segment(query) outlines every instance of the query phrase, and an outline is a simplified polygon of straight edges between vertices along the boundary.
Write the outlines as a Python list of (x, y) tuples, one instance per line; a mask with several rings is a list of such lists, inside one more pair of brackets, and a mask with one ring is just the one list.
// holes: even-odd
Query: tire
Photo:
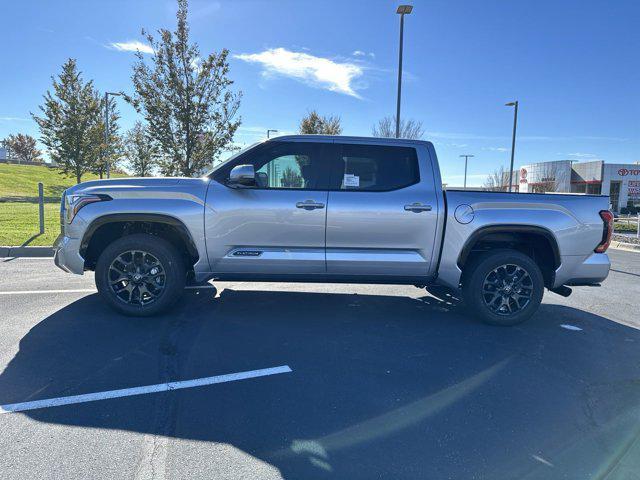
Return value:
[(171, 244), (163, 239), (149, 234), (134, 234), (117, 239), (106, 248), (100, 256), (96, 264), (95, 275), (96, 286), (100, 295), (109, 306), (120, 313), (131, 316), (153, 316), (166, 310), (174, 304), (183, 293), (186, 280), (186, 271), (184, 262), (181, 256)]
[(465, 304), (469, 311), (486, 323), (501, 326), (511, 326), (524, 322), (534, 314), (540, 305), (544, 291), (544, 281), (542, 273), (537, 264), (528, 256), (515, 250), (507, 249), (501, 249), (486, 253), (473, 261), (465, 269), (463, 283), (463, 293)]

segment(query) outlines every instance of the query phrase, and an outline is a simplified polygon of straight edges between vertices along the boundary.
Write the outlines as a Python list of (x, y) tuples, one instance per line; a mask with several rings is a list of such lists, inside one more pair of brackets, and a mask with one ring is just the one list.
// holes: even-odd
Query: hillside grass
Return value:
[[(8, 164), (0, 164), (0, 245), (7, 246), (16, 246), (26, 244), (32, 246), (43, 246), (52, 245), (60, 230), (59, 221), (59, 206), (62, 193), (65, 189), (76, 184), (75, 177), (61, 174), (59, 169), (42, 166), (35, 166)], [(43, 182), (45, 201), (45, 234), (39, 235), (38, 190), (38, 182)], [(81, 179), (85, 181), (98, 179), (98, 175), (88, 174)], [(124, 174), (114, 174), (113, 177), (122, 177)]]
[[(0, 164), (0, 201), (26, 201), (37, 202), (38, 192), (38, 182), (42, 182), (44, 187), (45, 202), (59, 202), (62, 192), (67, 188), (76, 184), (75, 176), (62, 175), (59, 169), (42, 166), (35, 166), (8, 164)], [(82, 177), (82, 181), (94, 180), (100, 178), (95, 174), (87, 174)], [(113, 177), (120, 177), (125, 175), (114, 173)]]

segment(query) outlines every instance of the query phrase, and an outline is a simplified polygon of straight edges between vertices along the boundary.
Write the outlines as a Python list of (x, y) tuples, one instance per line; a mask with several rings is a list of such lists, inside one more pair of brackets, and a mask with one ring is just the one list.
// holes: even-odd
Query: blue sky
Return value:
[[(480, 184), (489, 171), (508, 163), (513, 110), (503, 104), (514, 99), (521, 101), (515, 166), (539, 161), (565, 159), (628, 163), (640, 161), (640, 1), (587, 1), (430, 0), (413, 2), (414, 12), (406, 18), (403, 96), (403, 116), (420, 120), (437, 149), (445, 182), (460, 186), (464, 167), (460, 154), (475, 154), (469, 165), (469, 184)], [(205, 53), (227, 47), (231, 52), (231, 75), (243, 96), (240, 113), (243, 123), (235, 141), (244, 145), (264, 138), (267, 127), (294, 133), (301, 117), (310, 109), (341, 116), (345, 134), (370, 135), (373, 122), (395, 112), (398, 32), (397, 2), (382, 0), (356, 1), (193, 1), (190, 6), (191, 36)], [(100, 91), (131, 91), (132, 42), (141, 41), (140, 29), (175, 28), (175, 2), (171, 1), (25, 1), (4, 3), (0, 51), (0, 137), (19, 132), (39, 134), (28, 112), (36, 112), (51, 79), (68, 57), (75, 57), (86, 78), (92, 78)], [(122, 128), (129, 128), (137, 118), (134, 111), (121, 102)]]

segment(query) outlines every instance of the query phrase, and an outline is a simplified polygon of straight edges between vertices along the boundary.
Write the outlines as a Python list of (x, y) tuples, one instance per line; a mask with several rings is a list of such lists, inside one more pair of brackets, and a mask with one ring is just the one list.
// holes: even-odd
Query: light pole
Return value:
[(271, 132), (277, 133), (279, 131), (276, 129), (268, 129), (267, 132), (267, 139), (271, 138), (270, 137), (270, 132)]
[(475, 155), (466, 154), (464, 155), (460, 155), (461, 159), (463, 156), (465, 159), (465, 164), (464, 183), (464, 189), (466, 189), (467, 181), (467, 168), (468, 158), (473, 158), (474, 156)]
[(103, 160), (105, 163), (106, 174), (106, 178), (109, 179), (110, 177), (110, 164), (108, 160), (109, 131), (109, 95), (114, 96), (121, 96), (121, 93), (109, 92), (105, 92), (105, 119), (104, 138), (104, 142), (105, 146), (103, 154)]
[(509, 181), (508, 192), (512, 192), (512, 182), (514, 163), (514, 158), (516, 135), (517, 124), (518, 108), (518, 102), (517, 100), (513, 102), (506, 103), (505, 106), (514, 106), (514, 118), (512, 139), (511, 156), (509, 175)]
[(403, 40), (404, 18), (405, 14), (411, 14), (413, 7), (412, 5), (399, 5), (395, 13), (400, 14), (400, 29), (399, 52), (398, 82), (397, 95), (396, 125), (396, 133), (395, 137), (399, 139), (400, 133), (400, 120), (401, 98), (402, 69), (403, 51)]

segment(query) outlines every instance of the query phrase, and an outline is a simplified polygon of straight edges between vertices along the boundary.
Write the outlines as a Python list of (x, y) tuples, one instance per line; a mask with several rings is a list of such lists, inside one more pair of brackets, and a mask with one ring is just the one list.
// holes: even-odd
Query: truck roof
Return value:
[(297, 135), (285, 135), (271, 138), (265, 141), (317, 141), (330, 143), (331, 142), (346, 142), (365, 143), (405, 145), (414, 145), (419, 144), (432, 146), (431, 142), (423, 140), (381, 137), (348, 136), (338, 135), (295, 134)]

